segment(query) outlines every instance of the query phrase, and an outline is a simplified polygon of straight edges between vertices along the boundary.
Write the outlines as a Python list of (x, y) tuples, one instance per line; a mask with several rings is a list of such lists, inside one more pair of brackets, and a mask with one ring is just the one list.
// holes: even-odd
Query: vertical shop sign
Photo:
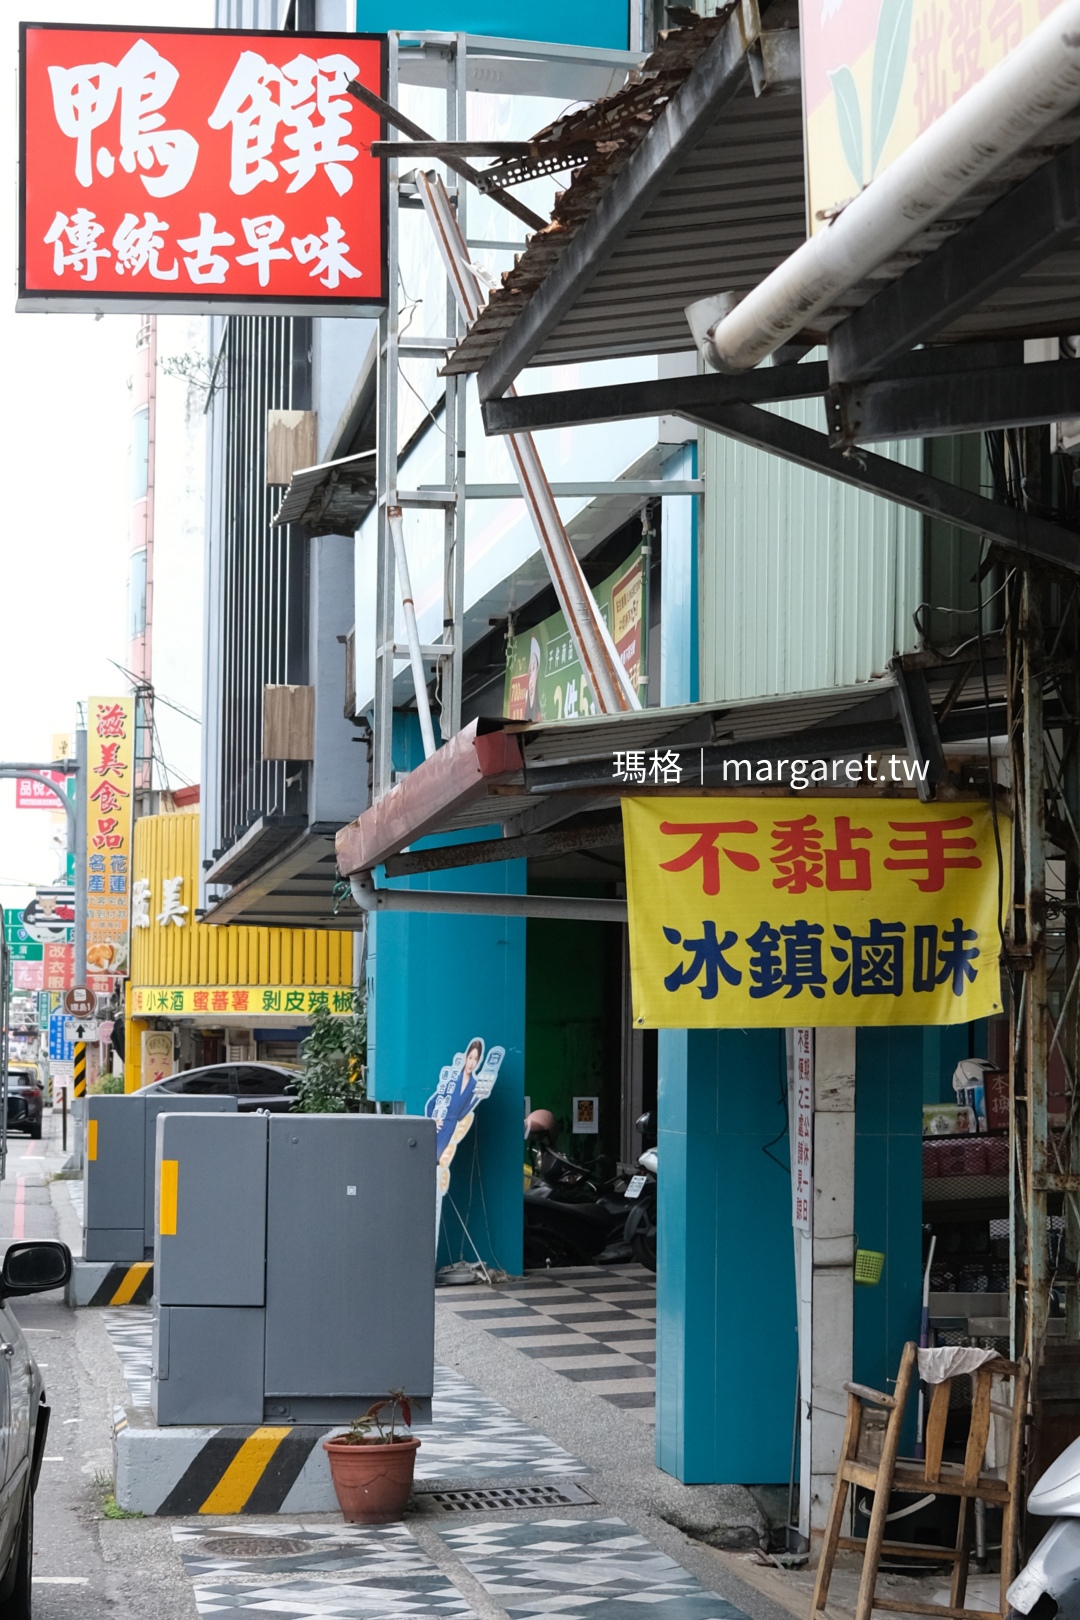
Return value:
[(354, 79), (385, 97), (386, 38), (378, 35), (104, 27), (23, 24), (21, 60), (21, 233), (19, 310), (127, 307), (143, 312), (255, 311), (364, 314), (385, 303), (385, 166), (369, 150), (382, 133), (380, 119), (346, 92)]
[(808, 1233), (811, 1229), (811, 1210), (813, 1155), (814, 1034), (812, 1028), (798, 1028), (793, 1031), (794, 1059), (791, 1164), (792, 1190), (792, 1222), (797, 1230)]
[(134, 700), (130, 697), (90, 697), (88, 731), (86, 954), (88, 971), (101, 975), (126, 974), (129, 948), (130, 882), (132, 834), (132, 790), (134, 747)]

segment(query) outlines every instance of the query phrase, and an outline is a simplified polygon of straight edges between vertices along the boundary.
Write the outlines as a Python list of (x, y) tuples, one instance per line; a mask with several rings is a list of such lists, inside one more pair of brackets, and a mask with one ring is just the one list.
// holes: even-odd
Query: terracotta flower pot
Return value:
[(332, 1480), (345, 1521), (362, 1524), (383, 1524), (401, 1519), (412, 1488), (416, 1454), (421, 1442), (412, 1436), (390, 1443), (352, 1444), (333, 1439), (322, 1442), (329, 1458)]

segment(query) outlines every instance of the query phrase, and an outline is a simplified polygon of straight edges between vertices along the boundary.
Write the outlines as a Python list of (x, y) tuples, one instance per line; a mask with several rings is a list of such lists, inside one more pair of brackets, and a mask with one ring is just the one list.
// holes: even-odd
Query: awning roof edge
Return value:
[(429, 832), (436, 831), (449, 814), (485, 792), (496, 780), (520, 772), (524, 762), (518, 737), (502, 729), (480, 731), (481, 722), (474, 720), (391, 788), (389, 792), (336, 834), (338, 867), (343, 878), (371, 870), (389, 856)]

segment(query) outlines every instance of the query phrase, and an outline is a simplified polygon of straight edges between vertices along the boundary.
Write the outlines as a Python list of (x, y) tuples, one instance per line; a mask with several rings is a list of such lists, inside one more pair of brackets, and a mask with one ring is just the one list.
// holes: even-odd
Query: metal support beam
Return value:
[(482, 409), (485, 431), (490, 435), (542, 430), (671, 413), (685, 414), (693, 408), (717, 406), (735, 402), (762, 403), (814, 397), (823, 394), (830, 383), (826, 362), (765, 367), (737, 375), (715, 374), (683, 376), (534, 395), (513, 396), (485, 401)]
[(1005, 506), (871, 452), (842, 452), (831, 447), (826, 435), (753, 406), (736, 404), (714, 409), (683, 410), (681, 414), (706, 427), (835, 478), (991, 540), (997, 546), (1025, 562), (1040, 561), (1073, 575), (1080, 575), (1080, 536), (1044, 519)]
[(831, 331), (828, 340), (830, 371), (834, 382), (855, 382), (880, 372), (891, 360), (932, 336), (1080, 233), (1080, 145), (1078, 141), (1039, 169), (918, 264), (887, 286)]
[(936, 785), (947, 773), (935, 714), (931, 700), (924, 670), (906, 667), (903, 657), (895, 657), (890, 666), (896, 682), (901, 721), (908, 751), (916, 762), (927, 765), (925, 776), (919, 778), (917, 785), (919, 800), (929, 803), (935, 796)]
[[(346, 86), (347, 92), (414, 141), (432, 142), (435, 138), (406, 116), (389, 101), (385, 100), (355, 80)], [(549, 222), (512, 196), (496, 190), (492, 195), (493, 201), (534, 230), (544, 230)], [(442, 160), (448, 168), (482, 189), (482, 174), (459, 156), (449, 156), (444, 153)], [(401, 155), (408, 156), (405, 148)]]
[(389, 858), (384, 864), (387, 879), (517, 859), (544, 858), (622, 842), (622, 822), (617, 819), (598, 823), (528, 836), (488, 839), (481, 842), (437, 847), (403, 854)]
[(1080, 415), (1080, 361), (1063, 360), (936, 376), (892, 378), (833, 386), (825, 396), (830, 442), (835, 447), (898, 438), (927, 437), (1019, 426), (1039, 425)]
[(460, 915), (487, 915), (564, 920), (626, 923), (628, 906), (625, 900), (586, 897), (416, 890), (377, 889), (369, 873), (350, 878), (352, 894), (358, 906), (366, 912), (438, 913)]

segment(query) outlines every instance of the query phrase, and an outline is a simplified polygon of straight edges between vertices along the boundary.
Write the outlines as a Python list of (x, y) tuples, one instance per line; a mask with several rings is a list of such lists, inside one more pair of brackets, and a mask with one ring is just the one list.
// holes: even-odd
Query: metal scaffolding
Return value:
[[(466, 323), (451, 279), (444, 270), (443, 330), (415, 335), (401, 315), (401, 219), (403, 210), (422, 206), (418, 175), (402, 171), (407, 145), (400, 156), (393, 153), (401, 129), (390, 128), (387, 153), (389, 306), (380, 322), (377, 415), (377, 489), (373, 794), (378, 799), (394, 784), (393, 723), (396, 665), (434, 671), (442, 739), (460, 729), (465, 571), (465, 393), (468, 379), (461, 375), (445, 376), (445, 398), (438, 424), (444, 436), (443, 477), (439, 487), (400, 488), (402, 455), (401, 362), (412, 359), (441, 361), (463, 338)], [(500, 40), (462, 34), (389, 34), (387, 102), (396, 109), (402, 84), (421, 85), (440, 91), (442, 128), (433, 132), (440, 147), (467, 139), (467, 91), (497, 90), (522, 95), (592, 99), (612, 89), (638, 59), (640, 53)], [(410, 510), (441, 511), (443, 523), (443, 609), (441, 633), (436, 641), (423, 645), (414, 633), (400, 643), (395, 634), (399, 578), (409, 576), (405, 544), (398, 514)], [(468, 238), (465, 163), (447, 161), (446, 195), (468, 249), (522, 246)], [(515, 211), (528, 213), (513, 199)]]

